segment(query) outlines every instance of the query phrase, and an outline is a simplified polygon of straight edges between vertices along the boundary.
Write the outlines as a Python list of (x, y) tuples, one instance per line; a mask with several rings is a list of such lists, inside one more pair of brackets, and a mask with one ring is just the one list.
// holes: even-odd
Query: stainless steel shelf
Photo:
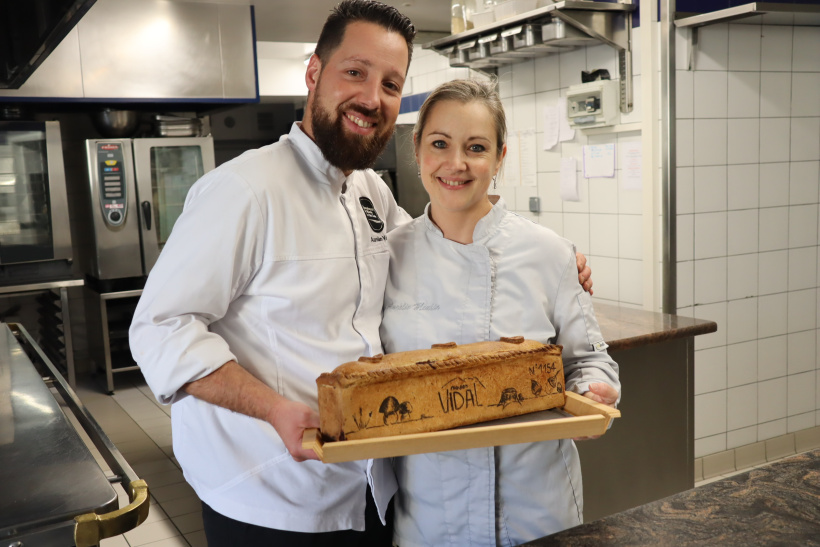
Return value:
[(695, 28), (712, 24), (732, 22), (736, 23), (799, 26), (820, 26), (820, 4), (786, 4), (766, 2), (753, 2), (746, 4), (699, 15), (679, 14), (675, 22), (676, 27), (688, 27)]
[(532, 58), (573, 49), (579, 46), (597, 42), (607, 44), (618, 51), (621, 94), (620, 107), (622, 113), (631, 112), (633, 104), (631, 39), (632, 13), (637, 7), (630, 0), (622, 3), (600, 2), (584, 0), (565, 0), (532, 11), (499, 21), (487, 26), (452, 35), (424, 44), (423, 49), (431, 49), (449, 58), (451, 66), (467, 67), (479, 70), (493, 70), (498, 67)]
[[(523, 24), (556, 17), (563, 19), (579, 14), (574, 12), (596, 12), (606, 14), (605, 17), (611, 17), (615, 14), (622, 15), (631, 14), (637, 7), (630, 3), (615, 3), (584, 0), (565, 0), (560, 2), (496, 22), (490, 25), (470, 30), (433, 41), (423, 45), (423, 48), (436, 50), (457, 44), (461, 41), (479, 37)], [(603, 35), (612, 34), (605, 29), (597, 28), (589, 30), (599, 35), (603, 30)], [(615, 47), (625, 48), (625, 45)], [(570, 25), (574, 23), (567, 20)], [(605, 40), (612, 38), (601, 38)]]

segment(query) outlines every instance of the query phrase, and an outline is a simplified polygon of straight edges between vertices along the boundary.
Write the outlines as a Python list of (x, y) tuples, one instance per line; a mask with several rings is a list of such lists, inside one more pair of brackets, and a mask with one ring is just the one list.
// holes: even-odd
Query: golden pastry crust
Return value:
[(384, 356), (362, 357), (358, 361), (343, 364), (330, 373), (324, 373), (317, 380), (319, 396), (320, 427), (325, 441), (360, 439), (440, 430), (478, 422), (563, 406), (565, 401), (561, 346), (547, 345), (518, 337), (491, 342), (482, 342), (458, 346), (453, 343), (434, 345), (431, 349), (400, 352)]

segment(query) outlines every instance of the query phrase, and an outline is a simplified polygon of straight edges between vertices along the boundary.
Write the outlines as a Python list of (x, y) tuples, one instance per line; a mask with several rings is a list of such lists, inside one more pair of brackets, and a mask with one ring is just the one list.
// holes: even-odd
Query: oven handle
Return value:
[(145, 225), (147, 230), (151, 231), (151, 204), (148, 200), (141, 202), (143, 216)]
[(133, 529), (146, 520), (149, 510), (149, 496), (148, 487), (145, 481), (140, 479), (131, 482), (128, 487), (128, 492), (130, 504), (123, 508), (105, 514), (85, 513), (74, 518), (76, 523), (74, 537), (76, 547), (93, 547), (99, 545), (101, 540), (123, 534)]

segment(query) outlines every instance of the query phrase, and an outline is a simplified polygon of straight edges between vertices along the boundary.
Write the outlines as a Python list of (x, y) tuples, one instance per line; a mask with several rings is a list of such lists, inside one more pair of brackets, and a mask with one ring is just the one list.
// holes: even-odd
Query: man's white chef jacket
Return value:
[[(609, 357), (588, 297), (578, 282), (574, 245), (550, 230), (507, 211), (501, 199), (474, 229), (473, 244), (465, 245), (446, 239), (426, 214), (390, 233), (391, 258), (381, 333), (385, 351), (392, 352), (428, 347), (434, 343), (471, 343), (521, 335), (528, 339), (562, 345), (566, 389), (583, 394), (593, 382), (605, 382), (620, 391), (617, 364)], [(434, 546), (513, 546), (581, 523), (583, 504), (580, 462), (576, 448), (570, 439), (408, 456), (394, 460), (400, 489), (395, 504), (395, 542), (401, 547)]]
[[(240, 521), (281, 530), (320, 532), (347, 529), (363, 530), (368, 467), (367, 461), (327, 465), (317, 461), (295, 463), (271, 424), (199, 400), (180, 391), (182, 385), (204, 377), (232, 359), (283, 396), (317, 409), (316, 377), (342, 363), (382, 352), (379, 335), (384, 288), (388, 269), (387, 231), (411, 218), (399, 208), (383, 181), (371, 170), (354, 172), (348, 177), (327, 162), (314, 142), (296, 125), (277, 143), (248, 152), (203, 176), (189, 192), (183, 212), (148, 279), (130, 329), (131, 350), (157, 400), (172, 404), (173, 450), (197, 495), (217, 512)], [(374, 491), (382, 514), (396, 486), (391, 474)]]

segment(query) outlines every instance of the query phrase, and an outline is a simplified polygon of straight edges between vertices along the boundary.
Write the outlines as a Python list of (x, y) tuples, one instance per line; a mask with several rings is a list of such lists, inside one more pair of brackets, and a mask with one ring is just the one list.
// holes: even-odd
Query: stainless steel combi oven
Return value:
[(199, 137), (115, 139), (95, 139), (85, 141), (85, 153), (87, 157), (87, 191), (90, 207), (88, 229), (91, 245), (80, 257), (84, 272), (94, 278), (101, 280), (142, 277), (147, 275), (155, 263), (182, 209), (188, 190), (205, 173), (214, 168), (213, 139), (208, 137)]
[(59, 121), (1, 121), (0, 126), (0, 284), (15, 283), (15, 266), (24, 267), (25, 282), (36, 281), (38, 277), (69, 277), (72, 249), (63, 154)]

